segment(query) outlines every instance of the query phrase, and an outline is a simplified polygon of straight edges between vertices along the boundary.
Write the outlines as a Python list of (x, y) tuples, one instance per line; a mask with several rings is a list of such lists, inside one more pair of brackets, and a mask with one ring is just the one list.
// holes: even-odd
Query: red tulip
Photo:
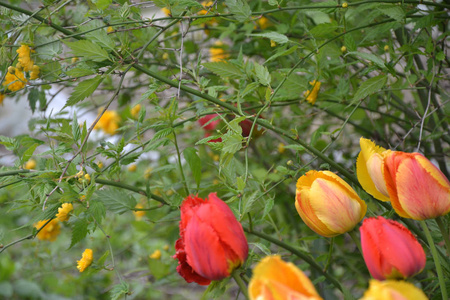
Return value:
[(241, 225), (236, 219), (233, 213), (226, 203), (217, 197), (216, 193), (210, 193), (207, 199), (202, 199), (196, 196), (189, 196), (185, 198), (181, 206), (180, 237), (175, 244), (176, 252), (174, 258), (179, 259), (179, 264), (177, 268), (178, 273), (188, 282), (195, 282), (201, 285), (206, 285), (210, 284), (211, 280), (220, 280), (229, 276), (234, 269), (242, 265), (246, 259), (248, 254), (248, 244)]
[(384, 158), (384, 178), (393, 208), (401, 217), (410, 218), (417, 220), (422, 220), (434, 218), (445, 215), (450, 212), (450, 183), (443, 173), (426, 158), (422, 155), (418, 153), (408, 153), (397, 151), (388, 151)]
[(365, 262), (372, 276), (377, 280), (407, 278), (419, 273), (425, 268), (426, 258), (423, 248), (409, 230), (399, 223), (395, 221), (386, 219), (381, 216), (377, 218), (368, 218), (363, 221), (363, 225), (360, 228), (362, 250)]

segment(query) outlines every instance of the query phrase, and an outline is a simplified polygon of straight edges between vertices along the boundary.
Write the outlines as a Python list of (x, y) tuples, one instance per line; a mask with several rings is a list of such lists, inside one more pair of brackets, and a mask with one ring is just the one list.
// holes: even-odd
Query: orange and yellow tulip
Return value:
[(335, 174), (329, 171), (317, 171), (311, 170), (297, 180), (296, 199), (295, 206), (300, 216), (307, 226), (317, 233), (325, 237), (331, 237), (339, 235), (352, 230), (363, 218), (366, 213), (367, 207), (365, 203), (347, 183)]
[(377, 218), (368, 218), (364, 220), (363, 224), (360, 228), (361, 240), (361, 245), (364, 259), (370, 273), (374, 278), (379, 280), (392, 279), (403, 279), (414, 276), (419, 273), (424, 269), (426, 261), (425, 253), (421, 245), (409, 230), (398, 222), (384, 218), (380, 216)]
[(384, 161), (384, 176), (391, 203), (396, 213), (402, 217), (418, 220), (424, 220), (434, 218), (445, 215), (450, 212), (450, 183), (443, 173), (426, 158), (422, 155), (418, 153), (408, 153), (396, 151), (388, 151), (385, 156)]
[(361, 151), (358, 156), (356, 165), (357, 177), (364, 190), (375, 198), (382, 201), (390, 201), (383, 174), (383, 159), (387, 151), (382, 147), (375, 145), (375, 143), (370, 140), (361, 137), (360, 142)]
[(385, 281), (378, 281), (372, 279), (369, 284), (369, 288), (368, 289), (360, 300), (426, 300), (428, 299), (422, 290), (416, 287), (412, 284), (408, 282), (402, 281), (389, 280)]
[(317, 292), (314, 286), (307, 276), (299, 269), (294, 264), (285, 262), (278, 255), (268, 256), (262, 259), (253, 270), (253, 274), (248, 288), (250, 300), (284, 300), (286, 299), (299, 300), (303, 299), (316, 300), (322, 299)]

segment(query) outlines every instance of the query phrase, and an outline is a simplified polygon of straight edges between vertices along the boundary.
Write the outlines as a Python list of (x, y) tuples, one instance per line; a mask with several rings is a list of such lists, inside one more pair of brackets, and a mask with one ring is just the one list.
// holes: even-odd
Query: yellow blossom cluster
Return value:
[(263, 30), (272, 26), (273, 25), (272, 23), (267, 17), (263, 16), (256, 20), (256, 22), (259, 28)]
[(73, 205), (70, 203), (63, 203), (61, 207), (59, 208), (58, 209), (58, 214), (56, 214), (57, 219), (62, 222), (67, 221), (68, 221), (70, 217), (69, 213), (73, 210)]
[(35, 169), (37, 164), (35, 160), (33, 159), (31, 159), (25, 163), (24, 168), (29, 170), (34, 169)]
[(141, 109), (141, 105), (139, 104), (135, 105), (131, 110), (132, 111), (130, 111), (133, 118), (137, 118), (138, 115)]
[(121, 119), (117, 112), (110, 110), (106, 110), (98, 122), (95, 126), (94, 129), (101, 129), (106, 133), (111, 135), (115, 134), (117, 130), (119, 127), (119, 123)]
[(148, 256), (152, 259), (159, 260), (161, 258), (162, 254), (160, 250), (159, 249), (155, 250), (151, 255)]
[(85, 271), (85, 269), (91, 265), (93, 261), (93, 253), (92, 249), (85, 249), (85, 250), (82, 255), (82, 257), (81, 259), (77, 261), (77, 269), (81, 272)]
[(40, 74), (40, 70), (39, 66), (35, 65), (33, 60), (31, 58), (31, 53), (32, 51), (28, 45), (22, 45), (17, 49), (18, 57), (18, 62), (16, 65), (16, 67), (10, 66), (2, 84), (4, 86), (9, 90), (13, 92), (17, 91), (24, 88), (27, 82), (27, 80), (25, 76), (25, 72), (29, 72), (30, 80), (34, 80), (38, 78)]
[(224, 48), (223, 47), (223, 43), (219, 41), (216, 41), (213, 46), (209, 49), (210, 55), (210, 61), (213, 62), (217, 62), (228, 59), (229, 58), (229, 54), (225, 52)]
[[(144, 211), (139, 210), (137, 211), (133, 211), (133, 213), (135, 216), (136, 221), (139, 221), (145, 216), (146, 212)], [(141, 204), (139, 203), (134, 207), (137, 209), (142, 209), (145, 207)]]
[(34, 227), (39, 230), (41, 227), (45, 225), (45, 227), (41, 229), (39, 233), (37, 234), (37, 238), (40, 240), (44, 240), (55, 241), (60, 232), (60, 225), (58, 219), (52, 219), (46, 226), (45, 224), (49, 221), (47, 220), (42, 220), (33, 225), (35, 226)]

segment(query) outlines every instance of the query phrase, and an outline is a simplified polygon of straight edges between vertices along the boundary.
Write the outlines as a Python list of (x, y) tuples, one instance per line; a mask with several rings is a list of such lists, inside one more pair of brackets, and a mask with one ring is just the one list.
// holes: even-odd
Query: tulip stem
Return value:
[(362, 256), (363, 254), (360, 241), (356, 235), (355, 230), (351, 230), (353, 231), (349, 231), (348, 234), (349, 234), (351, 238), (354, 242), (359, 250), (359, 252), (360, 252)]
[(447, 254), (450, 255), (450, 239), (449, 234), (445, 227), (445, 225), (442, 219), (442, 217), (438, 217), (435, 219), (437, 223), (442, 235), (446, 246)]
[(420, 221), (420, 223), (427, 239), (431, 253), (432, 254), (436, 269), (441, 290), (442, 298), (444, 300), (448, 300), (446, 287), (442, 269), (438, 253), (432, 237), (425, 221)]
[(231, 275), (234, 279), (239, 287), (242, 293), (245, 297), (246, 299), (250, 299), (249, 298), (247, 287), (246, 285), (240, 276), (239, 272), (238, 270), (234, 270)]

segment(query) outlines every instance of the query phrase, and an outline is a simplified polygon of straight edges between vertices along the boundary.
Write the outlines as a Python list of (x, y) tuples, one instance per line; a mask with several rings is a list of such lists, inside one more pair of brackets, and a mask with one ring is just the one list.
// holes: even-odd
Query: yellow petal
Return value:
[(370, 280), (369, 289), (365, 292), (363, 297), (359, 300), (426, 300), (428, 299), (421, 289), (416, 287), (412, 284), (404, 281), (397, 281), (391, 280), (383, 281), (379, 281), (372, 279), (374, 280)]

